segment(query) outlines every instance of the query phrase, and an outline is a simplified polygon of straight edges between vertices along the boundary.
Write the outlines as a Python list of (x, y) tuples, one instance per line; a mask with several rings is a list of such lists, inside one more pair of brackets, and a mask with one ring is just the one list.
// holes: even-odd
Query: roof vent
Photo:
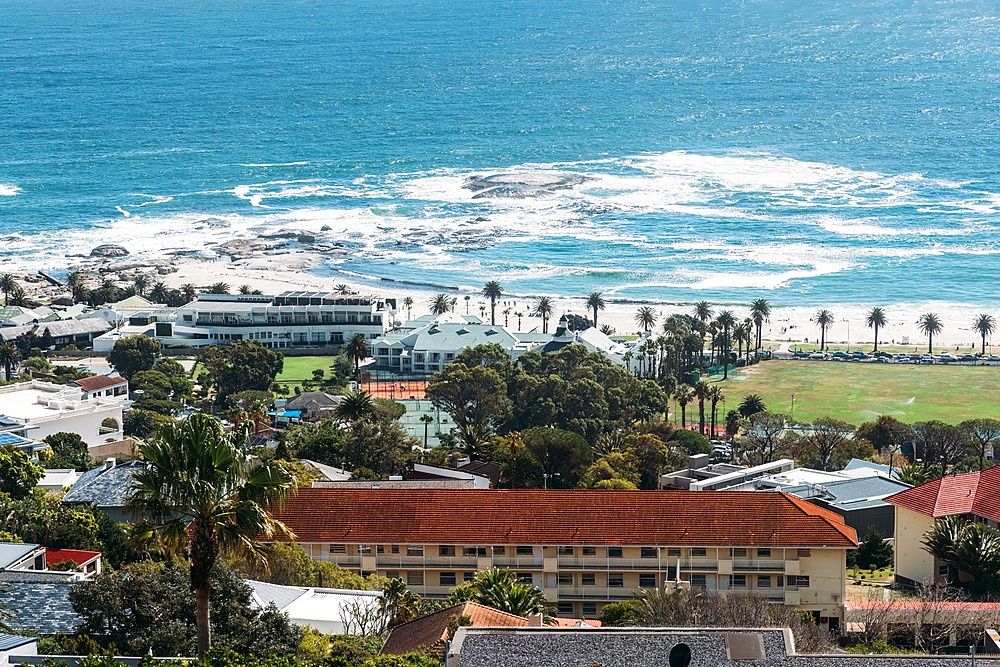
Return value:
[(109, 470), (114, 468), (116, 464), (116, 459), (112, 457), (111, 458), (107, 458), (104, 467), (105, 470)]

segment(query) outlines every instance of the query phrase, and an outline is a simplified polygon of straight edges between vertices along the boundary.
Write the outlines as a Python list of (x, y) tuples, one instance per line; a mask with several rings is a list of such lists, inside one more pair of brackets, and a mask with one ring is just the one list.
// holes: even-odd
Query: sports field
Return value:
[(728, 409), (733, 409), (746, 394), (754, 393), (761, 396), (769, 410), (792, 415), (796, 421), (809, 421), (822, 416), (834, 417), (857, 425), (882, 414), (889, 415), (908, 423), (935, 419), (951, 423), (979, 417), (1000, 418), (1000, 366), (975, 366), (941, 365), (925, 366), (797, 360), (772, 360), (741, 370), (742, 377), (718, 383), (723, 387)]

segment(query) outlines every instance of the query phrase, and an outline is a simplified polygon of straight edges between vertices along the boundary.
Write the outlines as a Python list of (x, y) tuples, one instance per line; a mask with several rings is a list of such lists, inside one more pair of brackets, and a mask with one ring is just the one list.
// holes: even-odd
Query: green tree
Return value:
[(832, 312), (826, 309), (820, 309), (810, 320), (820, 327), (821, 331), (821, 344), (820, 349), (821, 351), (825, 349), (825, 337), (828, 327), (832, 325), (835, 320)]
[(892, 565), (893, 557), (893, 547), (874, 526), (870, 526), (866, 534), (859, 544), (855, 556), (855, 564), (864, 569), (880, 569)]
[(267, 348), (258, 341), (241, 340), (222, 345), (209, 345), (202, 351), (201, 362), (207, 369), (216, 389), (216, 405), (224, 405), (229, 395), (249, 390), (267, 391), (283, 368), (283, 355)]
[(606, 302), (601, 292), (595, 291), (589, 294), (586, 300), (586, 307), (593, 312), (593, 324), (596, 328), (598, 325), (598, 312), (604, 310), (606, 307)]
[(0, 365), (4, 370), (4, 379), (8, 381), (13, 379), (17, 363), (20, 357), (18, 349), (13, 342), (7, 341), (0, 344)]
[(881, 307), (873, 307), (866, 317), (866, 323), (869, 328), (874, 328), (874, 346), (873, 351), (878, 351), (878, 340), (879, 330), (887, 325), (887, 319), (883, 310)]
[(980, 418), (961, 422), (958, 426), (967, 433), (975, 448), (979, 469), (982, 470), (986, 465), (986, 451), (991, 451), (995, 457), (997, 450), (997, 445), (1000, 441), (1000, 420), (989, 418)]
[(429, 303), (432, 315), (442, 315), (452, 310), (453, 306), (452, 300), (446, 293), (438, 293), (433, 296)]
[(297, 458), (311, 460), (328, 465), (339, 466), (344, 463), (344, 451), (347, 434), (340, 424), (332, 420), (324, 420), (319, 422), (305, 422), (292, 425), (281, 434), (284, 443), (292, 455)]
[(33, 463), (27, 454), (12, 445), (0, 446), (0, 493), (8, 494), (11, 498), (18, 499), (27, 497), (44, 474), (44, 470)]
[(537, 298), (530, 313), (543, 319), (543, 333), (548, 333), (548, 321), (552, 316), (554, 312), (554, 308), (550, 298), (547, 296), (542, 296)]
[(414, 303), (413, 298), (409, 296), (403, 298), (403, 305), (407, 310), (408, 314), (407, 317), (407, 321), (412, 320), (412, 307)]
[(372, 352), (370, 343), (363, 333), (357, 333), (352, 336), (344, 347), (344, 352), (349, 359), (353, 360), (354, 364), (356, 380), (360, 378), (360, 361), (369, 358)]
[(731, 344), (729, 331), (735, 327), (736, 321), (734, 314), (729, 310), (722, 310), (716, 318), (716, 322), (723, 331), (722, 341), (723, 363), (724, 369), (723, 380), (728, 379), (728, 370), (730, 363), (730, 352)]
[(494, 280), (492, 280), (487, 282), (481, 292), (484, 297), (490, 299), (491, 321), (491, 325), (495, 325), (495, 310), (497, 301), (503, 296), (504, 291), (500, 283)]
[(334, 407), (334, 417), (344, 422), (351, 423), (357, 421), (372, 418), (375, 414), (376, 409), (370, 395), (366, 392), (360, 391), (350, 391), (341, 397), (340, 402)]
[(811, 425), (806, 440), (810, 458), (806, 462), (811, 467), (815, 467), (827, 471), (835, 469), (835, 458), (838, 453), (847, 446), (852, 439), (855, 432), (855, 427), (841, 420), (826, 417), (822, 417), (815, 420)]
[(986, 341), (987, 336), (992, 335), (996, 329), (996, 322), (993, 316), (988, 314), (981, 314), (973, 321), (973, 329), (981, 335), (982, 341), (981, 355), (985, 355)]
[(762, 326), (764, 322), (769, 322), (769, 318), (771, 313), (771, 307), (767, 299), (760, 298), (753, 301), (750, 307), (751, 319), (753, 320), (756, 330), (756, 338), (755, 349), (758, 350), (762, 347)]
[[(572, 488), (577, 486), (583, 473), (592, 460), (592, 452), (590, 447), (580, 435), (568, 431), (552, 428), (536, 427), (523, 431), (521, 435), (527, 451), (531, 454), (541, 467), (541, 472), (548, 476), (548, 486), (559, 488)], [(534, 481), (535, 485), (543, 481), (540, 474)]]
[(4, 302), (5, 307), (9, 305), (9, 296), (15, 289), (18, 286), (16, 281), (12, 274), (8, 273), (4, 273), (3, 275), (0, 275), (0, 291), (3, 292), (5, 301)]
[(705, 301), (699, 301), (694, 304), (693, 309), (693, 317), (697, 320), (704, 326), (711, 320), (714, 314), (713, 310), (709, 302)]
[(209, 287), (208, 293), (213, 294), (230, 294), (230, 286), (226, 283), (221, 281), (213, 284)]
[(135, 287), (136, 293), (140, 296), (144, 296), (149, 286), (149, 277), (143, 274), (138, 273), (133, 276), (133, 286)]
[(269, 516), (268, 507), (281, 501), (293, 484), (286, 471), (270, 463), (255, 462), (246, 455), (245, 433), (227, 434), (218, 420), (208, 415), (196, 414), (178, 424), (164, 426), (152, 441), (137, 446), (139, 452), (149, 465), (135, 472), (134, 491), (125, 504), (128, 512), (148, 518), (156, 524), (169, 551), (187, 556), (190, 567), (190, 587), (195, 593), (198, 656), (202, 657), (211, 645), (210, 607), (211, 577), (221, 551), (250, 554), (263, 560), (266, 555), (257, 539), (290, 534), (286, 527)]
[(547, 614), (548, 608), (544, 593), (532, 584), (519, 581), (510, 570), (495, 568), (478, 572), (472, 581), (459, 588), (464, 588), (468, 590), (459, 591), (456, 596), (514, 615), (524, 617), (537, 613)]
[(436, 408), (446, 411), (451, 416), (458, 427), (484, 426), (494, 428), (505, 419), (510, 405), (507, 393), (507, 386), (501, 374), (493, 368), (481, 365), (468, 366), (462, 363), (453, 362), (435, 375), (425, 390), (426, 397), (430, 399)]
[(47, 468), (60, 468), (64, 469), (71, 468), (81, 472), (92, 469), (95, 465), (89, 453), (87, 443), (76, 433), (59, 432), (45, 437), (43, 441), (51, 448), (52, 455), (46, 463)]
[(866, 440), (872, 444), (877, 451), (882, 452), (886, 450), (899, 450), (905, 442), (912, 441), (913, 437), (912, 429), (906, 424), (891, 416), (881, 415), (873, 421), (861, 423), (856, 432), (855, 437)]
[(159, 355), (161, 347), (158, 340), (144, 335), (135, 335), (122, 338), (116, 341), (108, 357), (108, 361), (117, 371), (123, 377), (130, 381), (137, 372), (145, 370), (151, 370)]
[(655, 326), (657, 318), (655, 311), (652, 307), (644, 306), (639, 308), (635, 316), (635, 321), (644, 331), (648, 332)]
[(928, 353), (932, 353), (933, 349), (932, 345), (933, 341), (933, 337), (943, 330), (943, 325), (938, 316), (933, 313), (927, 313), (920, 316), (917, 323), (919, 328), (924, 334), (928, 336)]
[(603, 606), (599, 617), (602, 627), (629, 627), (637, 625), (639, 621), (639, 611), (638, 606), (634, 600), (628, 600), (627, 601), (615, 602), (607, 604)]
[(635, 455), (627, 451), (614, 451), (602, 456), (587, 468), (581, 479), (581, 486), (588, 488), (608, 488), (608, 482), (615, 481), (625, 484), (616, 484), (614, 488), (621, 488), (638, 489), (640, 478), (638, 469), (639, 461)]
[(949, 579), (954, 584), (964, 581), (970, 592), (979, 595), (995, 592), (1000, 586), (1000, 532), (985, 524), (972, 521), (958, 514), (937, 519), (933, 527), (924, 535), (923, 548), (950, 567)]
[(741, 401), (737, 409), (740, 415), (747, 419), (760, 412), (765, 412), (767, 409), (763, 400), (758, 394), (747, 394)]

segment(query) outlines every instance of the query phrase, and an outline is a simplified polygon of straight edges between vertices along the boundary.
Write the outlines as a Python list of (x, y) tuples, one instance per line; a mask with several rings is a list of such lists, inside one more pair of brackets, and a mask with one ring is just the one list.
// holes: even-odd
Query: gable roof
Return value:
[(893, 495), (884, 500), (890, 503), (933, 518), (961, 514), (972, 514), (996, 521), (1000, 521), (1000, 504), (997, 500), (1000, 496), (1000, 466), (996, 466), (984, 470), (943, 477)]
[(128, 382), (122, 377), (113, 377), (105, 375), (96, 375), (94, 376), (74, 380), (74, 383), (86, 392), (93, 392), (108, 388), (125, 385)]
[(25, 333), (32, 332), (42, 335), (47, 328), (51, 336), (56, 338), (74, 335), (95, 335), (105, 333), (111, 329), (111, 325), (101, 318), (88, 318), (57, 321), (47, 323), (33, 324), (11, 327), (0, 328), (0, 339), (11, 341)]
[(397, 626), (391, 631), (379, 654), (403, 654), (424, 649), (442, 651), (444, 642), (448, 641), (448, 626), (452, 616), (468, 616), (475, 627), (526, 627), (529, 623), (528, 619), (504, 612), (473, 602), (466, 602)]
[(5, 605), (13, 617), (9, 623), (15, 631), (36, 631), (41, 635), (50, 635), (58, 633), (72, 634), (83, 620), (73, 609), (69, 599), (70, 583), (68, 579), (63, 581), (10, 581), (0, 588), (0, 604)]
[(838, 514), (784, 493), (733, 492), (551, 490), (364, 489), (302, 488), (274, 515), (291, 528), (302, 543), (413, 544), (449, 544), (620, 545), (824, 547), (853, 548), (857, 543), (856, 533)]
[(0, 542), (0, 570), (6, 569), (28, 557), (41, 547), (37, 544), (29, 544), (6, 542)]
[(144, 466), (144, 462), (138, 461), (130, 461), (109, 467), (104, 465), (84, 473), (72, 488), (62, 499), (62, 503), (73, 504), (92, 504), (98, 507), (109, 507), (118, 508), (123, 507), (132, 487), (134, 472)]

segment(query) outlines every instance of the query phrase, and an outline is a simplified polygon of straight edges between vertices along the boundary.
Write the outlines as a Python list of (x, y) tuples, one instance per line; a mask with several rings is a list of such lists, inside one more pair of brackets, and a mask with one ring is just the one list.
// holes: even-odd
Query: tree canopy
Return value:
[(241, 340), (222, 345), (209, 345), (202, 351), (201, 362), (209, 372), (211, 380), (216, 390), (216, 405), (224, 405), (229, 395), (249, 390), (267, 391), (283, 368), (283, 355), (267, 348), (258, 341)]
[(123, 377), (130, 381), (137, 372), (152, 369), (160, 353), (161, 346), (158, 340), (144, 335), (126, 336), (116, 341), (108, 357), (109, 362), (117, 371)]

